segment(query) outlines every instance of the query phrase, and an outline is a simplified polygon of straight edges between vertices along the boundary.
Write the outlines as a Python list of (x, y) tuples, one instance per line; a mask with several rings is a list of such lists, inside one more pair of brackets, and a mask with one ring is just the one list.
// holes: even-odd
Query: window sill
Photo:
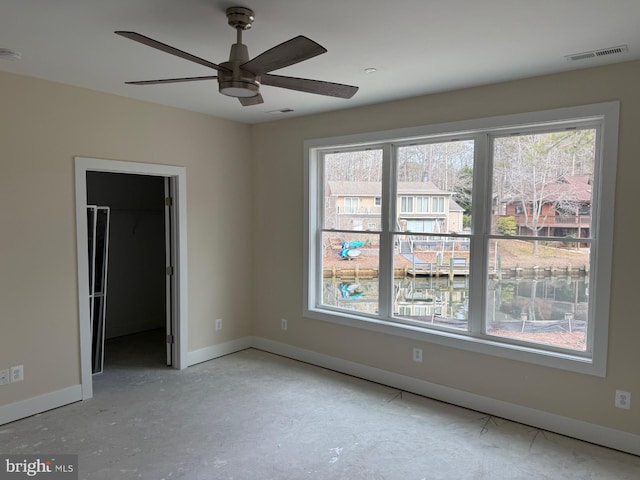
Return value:
[(350, 314), (346, 312), (316, 308), (305, 310), (304, 316), (312, 319), (330, 322), (336, 324), (405, 338), (420, 342), (430, 343), (501, 358), (595, 376), (604, 377), (606, 373), (604, 362), (598, 362), (591, 358), (578, 354), (551, 351), (531, 345), (522, 345), (504, 342), (487, 338), (475, 337), (454, 332), (424, 328), (377, 318)]

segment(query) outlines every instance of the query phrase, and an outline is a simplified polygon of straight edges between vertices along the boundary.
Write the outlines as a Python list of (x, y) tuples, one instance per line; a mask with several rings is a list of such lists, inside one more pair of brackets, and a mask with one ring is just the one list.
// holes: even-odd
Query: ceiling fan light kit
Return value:
[(253, 81), (255, 82), (240, 80), (241, 81), (231, 80), (227, 81), (219, 80), (219, 92), (230, 97), (241, 98), (248, 98), (256, 96), (259, 94), (259, 85), (257, 81)]
[(237, 42), (232, 45), (228, 61), (216, 64), (190, 54), (135, 32), (123, 31), (115, 31), (116, 34), (176, 56), (213, 69), (219, 73), (215, 76), (192, 77), (126, 82), (127, 84), (140, 85), (175, 83), (204, 80), (218, 79), (219, 92), (225, 95), (238, 98), (243, 107), (264, 103), (260, 91), (261, 84), (299, 91), (347, 99), (352, 97), (357, 91), (359, 87), (323, 81), (276, 75), (271, 75), (269, 72), (289, 66), (327, 52), (326, 48), (303, 36), (297, 36), (264, 52), (253, 59), (249, 59), (247, 46), (242, 43), (242, 32), (251, 28), (255, 17), (252, 10), (244, 7), (231, 7), (226, 10), (228, 24), (236, 30)]

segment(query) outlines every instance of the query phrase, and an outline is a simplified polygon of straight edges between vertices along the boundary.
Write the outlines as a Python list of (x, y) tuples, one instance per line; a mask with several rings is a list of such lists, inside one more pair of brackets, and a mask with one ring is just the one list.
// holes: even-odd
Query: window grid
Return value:
[[(473, 191), (477, 193), (474, 205), (473, 218), (479, 218), (484, 226), (481, 233), (476, 230), (465, 234), (455, 233), (456, 238), (467, 238), (470, 244), (477, 246), (472, 250), (476, 253), (470, 257), (469, 292), (470, 300), (467, 333), (473, 336), (496, 339), (487, 333), (486, 308), (486, 274), (488, 267), (488, 244), (491, 239), (513, 238), (492, 234), (490, 230), (491, 215), (485, 200), (490, 193), (489, 180), (493, 166), (491, 162), (492, 155), (490, 151), (494, 139), (499, 137), (488, 132), (475, 134), (471, 137), (476, 145), (474, 164), (479, 163), (485, 167), (476, 167), (474, 176), (476, 185)], [(389, 212), (391, 218), (399, 218), (390, 212), (397, 208), (400, 214), (412, 214), (419, 212), (424, 200), (430, 200), (431, 213), (444, 213), (444, 197), (438, 196), (427, 197), (404, 195), (398, 197), (389, 195), (385, 196), (382, 203), (390, 206), (383, 212)], [(400, 318), (393, 313), (393, 307), (389, 295), (380, 295), (378, 312), (380, 317), (413, 325), (420, 324), (406, 318)], [(381, 253), (392, 248), (382, 248), (384, 238), (388, 244), (393, 244), (395, 236), (410, 234), (418, 238), (422, 235), (416, 232), (407, 232), (396, 229), (397, 223), (387, 231), (383, 228), (381, 233)], [(394, 170), (397, 165), (397, 158), (390, 155), (398, 150), (388, 143), (384, 152), (384, 158)], [(358, 197), (344, 197), (345, 213), (357, 213)], [(393, 265), (391, 260), (391, 266), (380, 263), (380, 279), (392, 278)], [(543, 241), (554, 241), (556, 237), (548, 237), (517, 235), (517, 239)], [(500, 341), (525, 345), (530, 342), (500, 337)], [(556, 131), (557, 128), (550, 130), (546, 127), (522, 130), (526, 132), (541, 132)], [(592, 346), (592, 329), (587, 328), (587, 344)], [(551, 345), (544, 345), (544, 350), (555, 351), (564, 351)], [(354, 219), (354, 228), (342, 232), (356, 231), (361, 229)], [(393, 289), (380, 287), (380, 292), (385, 293)], [(438, 326), (426, 325), (425, 328), (438, 330)], [(429, 236), (447, 235), (430, 232)], [(388, 179), (395, 179), (396, 175), (390, 175)], [(396, 182), (390, 181), (393, 187), (397, 186)]]

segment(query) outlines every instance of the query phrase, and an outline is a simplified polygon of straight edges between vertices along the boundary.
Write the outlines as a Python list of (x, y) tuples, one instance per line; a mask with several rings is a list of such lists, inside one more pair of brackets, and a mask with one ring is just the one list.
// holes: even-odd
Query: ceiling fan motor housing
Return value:
[(219, 92), (225, 95), (233, 97), (242, 98), (252, 97), (258, 95), (260, 86), (259, 77), (251, 72), (241, 69), (240, 66), (249, 60), (248, 50), (245, 44), (239, 43), (231, 45), (231, 49), (229, 61), (220, 65), (230, 70), (220, 70), (218, 74)]

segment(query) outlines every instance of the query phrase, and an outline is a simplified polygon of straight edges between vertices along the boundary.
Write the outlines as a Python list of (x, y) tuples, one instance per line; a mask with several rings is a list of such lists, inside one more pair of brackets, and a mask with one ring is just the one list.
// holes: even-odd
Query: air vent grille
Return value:
[(294, 110), (290, 108), (282, 108), (282, 109), (267, 111), (266, 113), (274, 115), (284, 114), (294, 112)]
[(565, 56), (567, 61), (576, 61), (616, 54), (622, 54), (628, 52), (628, 45), (621, 45), (619, 46), (611, 47), (592, 51), (579, 53)]

